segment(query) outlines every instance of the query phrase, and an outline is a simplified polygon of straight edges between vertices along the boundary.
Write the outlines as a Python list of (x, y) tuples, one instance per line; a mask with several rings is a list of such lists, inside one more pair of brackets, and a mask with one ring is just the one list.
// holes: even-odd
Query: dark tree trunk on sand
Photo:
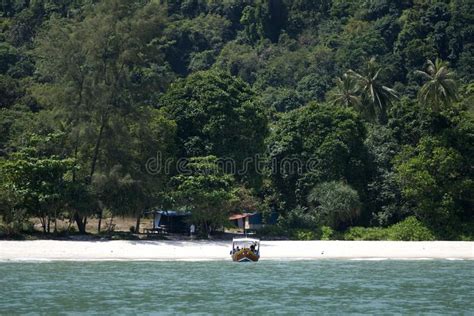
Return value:
[(80, 215), (76, 212), (74, 215), (74, 219), (78, 227), (79, 233), (84, 234), (86, 234), (86, 223), (87, 219), (86, 217), (78, 216)]
[(203, 237), (208, 238), (212, 237), (211, 236), (211, 231), (209, 223), (206, 221), (204, 221), (203, 224), (204, 229), (203, 236)]
[(101, 224), (103, 215), (103, 211), (101, 209), (99, 213), (98, 229), (98, 233), (100, 234), (101, 230)]
[(139, 234), (137, 233), (139, 233), (140, 225), (141, 218), (141, 214), (140, 214), (138, 215), (137, 216), (136, 225), (135, 229), (135, 233)]
[[(96, 143), (94, 149), (92, 160), (90, 173), (89, 178), (87, 182), (90, 185), (92, 182), (92, 178), (95, 172), (97, 162), (100, 148), (103, 136), (104, 129), (106, 124), (106, 117), (102, 115), (101, 121), (101, 125), (99, 131), (99, 132)], [(82, 217), (76, 212), (74, 216), (74, 220), (76, 221), (78, 228), (79, 232), (82, 234), (86, 234), (86, 229), (87, 217)]]
[(40, 218), (41, 225), (43, 230), (43, 234), (46, 234), (47, 230), (46, 216), (44, 215), (43, 214)]
[(109, 233), (110, 234), (113, 230), (113, 225), (112, 227), (114, 217), (112, 213), (112, 215), (110, 219), (109, 226), (108, 224), (108, 229), (107, 233)]

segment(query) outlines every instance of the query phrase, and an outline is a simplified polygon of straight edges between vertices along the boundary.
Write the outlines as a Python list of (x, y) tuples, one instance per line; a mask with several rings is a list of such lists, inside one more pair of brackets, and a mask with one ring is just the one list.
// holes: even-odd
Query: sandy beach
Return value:
[[(0, 260), (4, 261), (39, 260), (230, 260), (229, 251), (231, 246), (229, 241), (69, 241), (40, 240), (36, 241), (0, 241)], [(421, 242), (370, 241), (262, 241), (261, 250), (261, 260), (330, 259), (447, 259), (463, 259), (474, 260), (474, 242), (443, 241)]]

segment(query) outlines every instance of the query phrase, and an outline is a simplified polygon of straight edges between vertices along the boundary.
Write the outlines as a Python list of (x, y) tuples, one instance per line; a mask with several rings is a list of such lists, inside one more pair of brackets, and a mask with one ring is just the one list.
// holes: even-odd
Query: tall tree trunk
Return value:
[(111, 216), (108, 228), (108, 234), (110, 234), (112, 230), (113, 218), (114, 218), (112, 213), (112, 216)]
[(204, 228), (207, 239), (208, 238), (210, 237), (210, 232), (208, 223), (205, 219), (204, 224)]
[[(81, 234), (85, 234), (85, 229), (82, 225), (82, 219), (79, 215), (77, 211), (75, 211), (73, 216), (69, 218), (68, 233), (69, 231), (73, 220), (75, 221), (78, 227), (78, 229)], [(77, 164), (78, 146), (78, 141), (76, 137), (76, 140), (74, 150), (74, 156), (75, 164)], [(72, 176), (72, 182), (75, 183), (76, 181), (76, 172), (75, 167), (77, 166), (74, 166)]]
[[(92, 159), (91, 168), (88, 181), (86, 182), (91, 185), (93, 175), (94, 175), (98, 158), (99, 151), (103, 136), (103, 132), (106, 124), (106, 119), (105, 115), (102, 115), (101, 120), (101, 124), (96, 142)], [(74, 218), (77, 224), (79, 232), (82, 234), (86, 234), (86, 229), (87, 217), (82, 217), (76, 212), (74, 216)]]
[(82, 234), (86, 234), (85, 219), (85, 218), (81, 216), (76, 212), (74, 215), (74, 220), (76, 223), (78, 227), (79, 233)]
[(101, 230), (101, 225), (103, 214), (103, 210), (101, 209), (99, 213), (98, 229), (98, 234), (100, 234)]
[(41, 215), (40, 220), (42, 227), (44, 235), (45, 233), (46, 235), (47, 230), (46, 225), (46, 220), (45, 215)]
[(138, 215), (137, 216), (136, 222), (135, 233), (139, 234), (137, 233), (139, 233), (140, 225), (141, 217), (141, 213)]
[(72, 171), (72, 182), (75, 183), (76, 181), (76, 167), (77, 163), (78, 149), (78, 142), (76, 138), (76, 140), (74, 150), (74, 167)]
[(96, 142), (92, 159), (90, 174), (89, 181), (89, 185), (92, 181), (92, 178), (95, 172), (99, 151), (103, 136), (103, 132), (106, 124), (106, 119), (105, 115), (102, 115), (101, 120), (101, 124)]

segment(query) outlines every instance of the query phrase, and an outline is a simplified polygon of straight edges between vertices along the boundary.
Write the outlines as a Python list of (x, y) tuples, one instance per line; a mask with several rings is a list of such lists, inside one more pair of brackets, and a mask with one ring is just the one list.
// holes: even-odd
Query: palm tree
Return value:
[(335, 105), (339, 105), (347, 107), (354, 107), (360, 109), (361, 105), (361, 99), (359, 94), (359, 90), (355, 80), (351, 76), (350, 78), (347, 74), (343, 74), (342, 78), (336, 78), (336, 89), (331, 93), (330, 98), (331, 102)]
[(434, 64), (431, 60), (427, 61), (428, 66), (426, 72), (418, 70), (414, 73), (426, 80), (426, 81), (419, 91), (418, 96), (420, 103), (433, 107), (433, 110), (438, 111), (442, 105), (446, 105), (457, 100), (457, 81), (454, 79), (455, 73), (449, 70), (446, 63), (437, 58)]
[(375, 58), (371, 58), (367, 63), (366, 74), (360, 74), (352, 70), (347, 71), (347, 75), (355, 79), (364, 99), (369, 102), (370, 106), (366, 110), (370, 116), (377, 116), (380, 122), (381, 121), (385, 120), (386, 116), (387, 108), (391, 103), (393, 99), (399, 99), (396, 91), (383, 85), (380, 81), (379, 76), (382, 69), (378, 67), (375, 61)]

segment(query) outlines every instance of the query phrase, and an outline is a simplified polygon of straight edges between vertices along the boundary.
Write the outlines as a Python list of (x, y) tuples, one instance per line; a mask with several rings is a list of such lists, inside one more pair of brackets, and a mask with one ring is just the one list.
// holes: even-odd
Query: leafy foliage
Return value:
[(439, 138), (423, 137), (416, 147), (407, 146), (397, 157), (395, 163), (403, 195), (407, 200), (415, 205), (414, 210), (417, 216), (427, 222), (432, 224), (435, 228), (440, 229), (451, 221), (455, 221), (467, 215), (473, 211), (468, 207), (472, 198), (472, 179), (469, 168), (470, 163), (455, 149), (445, 144)]
[(286, 207), (293, 207), (299, 204), (303, 205), (307, 203), (306, 197), (311, 189), (315, 187), (318, 183), (342, 180), (346, 181), (363, 193), (365, 184), (364, 171), (366, 160), (366, 154), (362, 143), (365, 135), (365, 129), (357, 115), (350, 109), (312, 103), (307, 106), (291, 112), (281, 118), (270, 139), (270, 160), (273, 170), (271, 176), (276, 189), (286, 203)]
[[(244, 159), (263, 153), (264, 140), (267, 133), (267, 119), (264, 111), (256, 99), (249, 86), (241, 80), (221, 72), (209, 71), (205, 72), (198, 72), (173, 84), (160, 101), (169, 115), (177, 124), (177, 133), (180, 144), (180, 157), (191, 157), (211, 155), (233, 159), (236, 163), (236, 170), (242, 170)], [(248, 183), (255, 183), (258, 179), (254, 169), (246, 173)]]
[(234, 180), (232, 176), (224, 173), (219, 167), (215, 156), (207, 156), (205, 157), (195, 157), (191, 159), (187, 165), (188, 173), (175, 176), (172, 180), (175, 190), (173, 196), (178, 205), (191, 212), (192, 216), (192, 222), (197, 224), (200, 229), (201, 233), (209, 234), (225, 224), (231, 211), (235, 208), (237, 201), (236, 189)]
[(317, 239), (317, 236), (315, 232), (310, 230), (306, 230), (298, 229), (293, 232), (294, 238), (297, 240), (313, 240)]
[(426, 240), (434, 240), (435, 238), (434, 234), (421, 222), (415, 217), (411, 216), (400, 222), (390, 227), (390, 239), (395, 240), (409, 241)]
[[(23, 219), (29, 216), (34, 216), (43, 219), (43, 227), (46, 232), (46, 226), (44, 220), (46, 216), (56, 216), (62, 209), (67, 207), (69, 202), (68, 197), (68, 193), (71, 189), (70, 182), (71, 173), (74, 168), (74, 161), (70, 159), (42, 153), (40, 148), (36, 147), (36, 143), (43, 142), (48, 139), (40, 138), (35, 135), (31, 137), (31, 147), (24, 148), (21, 152), (16, 153), (10, 160), (0, 160), (0, 173), (2, 176), (0, 192), (3, 206), (1, 211), (5, 222), (9, 223), (14, 222), (21, 223)], [(49, 137), (57, 137), (57, 135), (52, 135)]]
[(375, 227), (363, 228), (365, 227), (351, 227), (344, 235), (344, 240), (388, 240), (411, 241), (427, 241), (434, 240), (435, 236), (428, 227), (421, 222), (414, 216), (410, 216), (404, 220), (387, 228)]
[(308, 196), (309, 202), (315, 204), (315, 210), (321, 222), (332, 228), (339, 228), (343, 225), (351, 224), (360, 214), (360, 201), (357, 192), (349, 186), (338, 182), (325, 182), (315, 187)]
[(389, 233), (386, 228), (378, 227), (360, 227), (352, 227), (344, 233), (344, 240), (389, 240)]

